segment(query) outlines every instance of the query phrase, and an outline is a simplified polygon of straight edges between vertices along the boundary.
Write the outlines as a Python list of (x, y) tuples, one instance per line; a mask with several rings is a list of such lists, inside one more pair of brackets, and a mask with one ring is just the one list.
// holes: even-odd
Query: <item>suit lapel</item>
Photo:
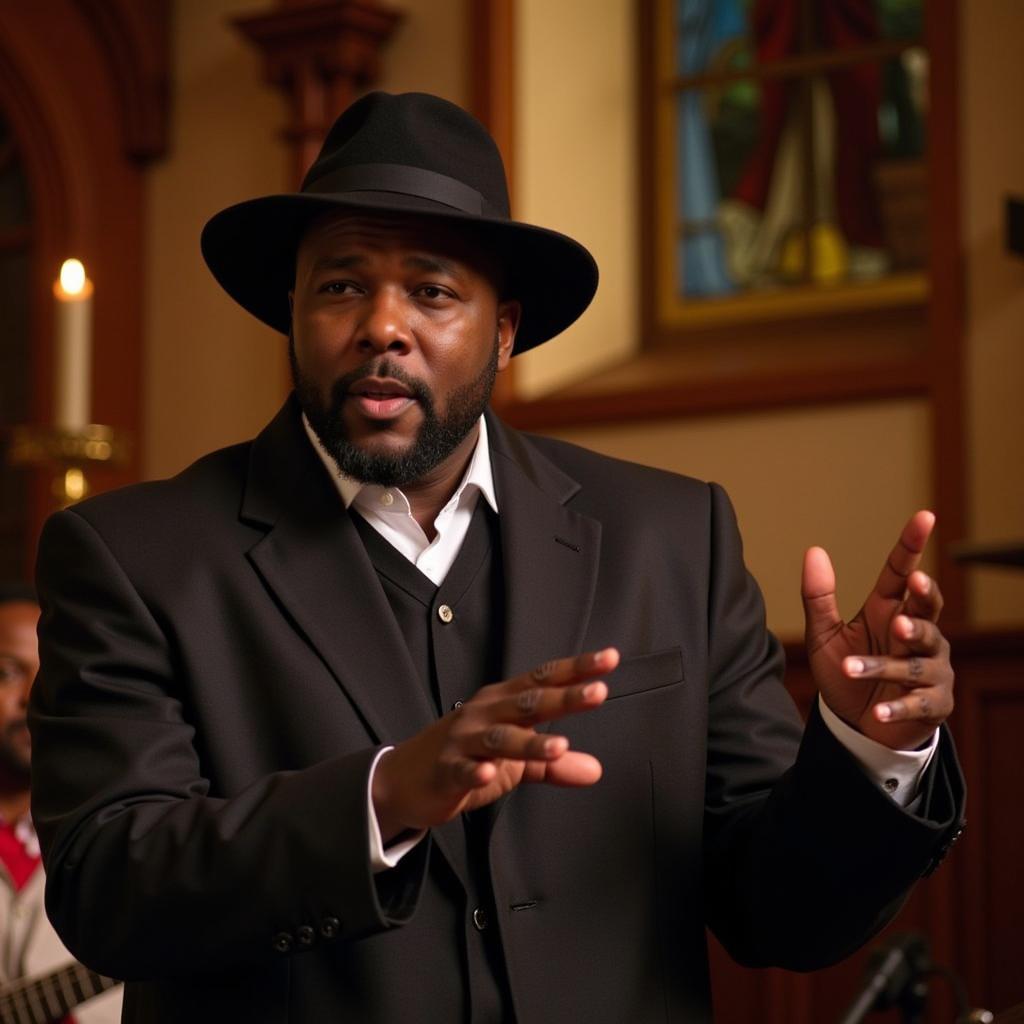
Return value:
[[(567, 509), (566, 503), (581, 487), (526, 443), (525, 439), (489, 417), (488, 426), (499, 512), (505, 593), (503, 680), (530, 670), (546, 661), (580, 653), (595, 593), (600, 551), (600, 522)], [(515, 790), (479, 812), (490, 835), (507, 802), (515, 797)]]
[(304, 434), (297, 410), (291, 400), (254, 443), (242, 517), (271, 527), (249, 553), (250, 561), (289, 617), (323, 660), (378, 743), (394, 743), (409, 737), (437, 718), (366, 551), (334, 486)]
[(492, 418), (488, 422), (498, 502), (506, 599), (505, 622), (504, 679), (530, 670), (547, 660), (580, 653), (595, 593), (600, 552), (600, 522), (566, 508), (566, 502), (579, 491), (579, 485), (531, 447), (521, 436), (508, 431)]

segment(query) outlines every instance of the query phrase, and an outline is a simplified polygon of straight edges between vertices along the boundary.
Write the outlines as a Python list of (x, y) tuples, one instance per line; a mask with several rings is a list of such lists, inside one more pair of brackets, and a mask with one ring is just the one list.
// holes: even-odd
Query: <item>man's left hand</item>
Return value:
[(925, 742), (953, 710), (953, 677), (948, 644), (936, 625), (943, 604), (937, 583), (917, 568), (935, 521), (934, 514), (923, 510), (910, 518), (863, 607), (849, 623), (844, 623), (837, 608), (835, 575), (829, 556), (822, 548), (812, 548), (805, 554), (802, 587), (806, 624), (806, 642), (811, 670), (823, 699), (837, 715), (866, 736), (893, 749), (913, 749)]

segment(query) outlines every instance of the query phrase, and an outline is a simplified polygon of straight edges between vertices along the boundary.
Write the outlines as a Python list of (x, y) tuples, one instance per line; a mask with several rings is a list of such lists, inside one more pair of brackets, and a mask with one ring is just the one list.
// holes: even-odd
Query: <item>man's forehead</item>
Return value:
[(373, 251), (400, 249), (456, 259), (482, 271), (491, 270), (494, 260), (471, 229), (438, 219), (402, 214), (357, 213), (346, 211), (323, 214), (308, 227), (299, 244), (298, 260), (343, 254), (362, 249)]

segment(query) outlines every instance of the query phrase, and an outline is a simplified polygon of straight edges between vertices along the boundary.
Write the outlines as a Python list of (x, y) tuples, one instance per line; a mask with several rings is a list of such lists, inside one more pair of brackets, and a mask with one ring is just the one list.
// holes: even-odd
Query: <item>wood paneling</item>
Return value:
[(1024, 1000), (1024, 871), (1024, 798), (1022, 794), (1022, 738), (1024, 734), (1024, 637), (1005, 634), (986, 643), (979, 639), (962, 649), (957, 659), (958, 679), (957, 739), (970, 785), (969, 826), (957, 854), (963, 896), (959, 912), (960, 955), (971, 992), (981, 993), (999, 1010)]
[[(504, 162), (512, 212), (515, 216), (515, 90), (516, 86), (515, 67), (515, 0), (472, 0), (467, 6), (469, 50), (469, 91), (471, 112), (487, 127), (498, 146)], [(497, 378), (493, 399), (496, 408), (505, 408), (515, 403), (515, 365), (514, 361)]]
[[(820, 1024), (838, 1019), (860, 986), (870, 948), (899, 931), (919, 930), (928, 937), (934, 962), (952, 969), (965, 982), (971, 1005), (1001, 1011), (1024, 1000), (1024, 928), (1024, 885), (1021, 868), (1024, 863), (1024, 801), (1021, 797), (1021, 738), (1024, 734), (1024, 633), (949, 631), (957, 677), (957, 706), (951, 722), (968, 785), (967, 830), (934, 875), (920, 882), (897, 917), (869, 947), (832, 968), (806, 975), (777, 971), (752, 971), (736, 966), (714, 942), (711, 948), (713, 991), (718, 1018), (723, 1021), (768, 1021), (789, 1024)], [(787, 684), (805, 715), (816, 695), (801, 645), (787, 646)], [(935, 978), (927, 1018), (929, 1024), (949, 1024), (957, 1014), (948, 984)], [(871, 1015), (870, 1021), (899, 1021), (897, 1013)]]

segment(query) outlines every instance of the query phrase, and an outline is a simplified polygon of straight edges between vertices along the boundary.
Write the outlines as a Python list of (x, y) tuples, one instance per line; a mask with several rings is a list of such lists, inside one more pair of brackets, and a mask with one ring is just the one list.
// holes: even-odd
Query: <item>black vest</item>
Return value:
[[(354, 509), (351, 514), (392, 609), (420, 678), (440, 716), (470, 697), (481, 684), (499, 681), (503, 654), (504, 593), (499, 529), (496, 516), (482, 496), (478, 501), (464, 543), (441, 586), (437, 586), (382, 537)], [(467, 963), (469, 1018), (473, 1024), (496, 1024), (513, 1020), (489, 874), (488, 851), (491, 811), (485, 808), (442, 826), (463, 857), (462, 874), (469, 881), (464, 911), (465, 933), (462, 941)], [(431, 869), (448, 870), (435, 847)]]

